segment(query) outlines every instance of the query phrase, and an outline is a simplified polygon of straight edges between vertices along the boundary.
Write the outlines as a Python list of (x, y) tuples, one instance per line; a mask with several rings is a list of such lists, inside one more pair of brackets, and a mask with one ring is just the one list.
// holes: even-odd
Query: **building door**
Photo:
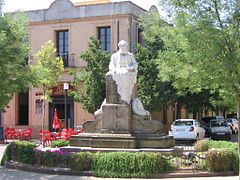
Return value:
[(61, 129), (62, 128), (74, 128), (74, 102), (72, 98), (71, 97), (67, 97), (66, 105), (67, 109), (67, 122), (65, 119), (65, 109), (64, 96), (55, 96), (52, 101), (53, 102), (49, 103), (49, 129), (50, 131), (54, 131), (53, 127), (52, 126), (53, 122), (54, 110), (56, 108), (58, 115), (58, 117)]

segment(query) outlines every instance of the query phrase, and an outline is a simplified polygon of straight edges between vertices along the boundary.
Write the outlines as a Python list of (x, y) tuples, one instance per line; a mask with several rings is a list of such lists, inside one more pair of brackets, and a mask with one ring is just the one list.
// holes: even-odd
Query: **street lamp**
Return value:
[(67, 94), (67, 90), (69, 89), (69, 84), (68, 83), (64, 83), (63, 85), (64, 93), (64, 100), (65, 114), (65, 127), (68, 128), (67, 111), (67, 102), (66, 98)]

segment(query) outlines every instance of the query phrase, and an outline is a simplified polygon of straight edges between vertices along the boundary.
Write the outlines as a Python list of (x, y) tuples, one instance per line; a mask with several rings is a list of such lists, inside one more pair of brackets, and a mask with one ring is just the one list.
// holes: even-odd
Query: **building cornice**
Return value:
[(25, 11), (26, 14), (29, 22), (32, 23), (40, 22), (53, 21), (72, 19), (87, 18), (95, 17), (112, 16), (128, 14), (132, 14), (134, 16), (138, 17), (146, 12), (146, 10), (145, 10), (133, 3), (129, 1), (117, 2), (115, 2), (104, 4), (87, 5), (83, 6), (74, 6), (74, 5), (71, 1), (67, 0), (55, 0), (50, 6), (48, 9), (37, 10), (29, 11)]

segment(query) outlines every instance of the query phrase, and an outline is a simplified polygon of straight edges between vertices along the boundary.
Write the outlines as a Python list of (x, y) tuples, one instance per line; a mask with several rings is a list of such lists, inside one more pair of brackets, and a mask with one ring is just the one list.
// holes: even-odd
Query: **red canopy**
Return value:
[(54, 111), (53, 124), (53, 130), (54, 128), (56, 132), (56, 128), (57, 130), (60, 126), (57, 113), (57, 112), (56, 108)]

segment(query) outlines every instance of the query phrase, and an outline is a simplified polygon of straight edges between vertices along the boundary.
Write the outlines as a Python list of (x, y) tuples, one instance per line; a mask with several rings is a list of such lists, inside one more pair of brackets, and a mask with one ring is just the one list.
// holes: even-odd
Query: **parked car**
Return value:
[(211, 120), (209, 126), (209, 135), (211, 138), (212, 139), (225, 139), (230, 140), (232, 133), (232, 131), (229, 125), (227, 120), (223, 119), (214, 119), (216, 120)]
[(224, 117), (222, 116), (204, 116), (206, 117), (202, 117), (201, 121), (204, 122), (209, 125), (210, 121), (214, 119), (224, 119)]
[(239, 133), (238, 132), (238, 121), (234, 118), (229, 118), (225, 119), (227, 120), (231, 129), (233, 134)]
[(176, 120), (175, 120), (171, 126), (171, 127), (169, 131), (169, 135), (172, 136), (173, 136), (174, 139), (178, 139), (193, 140), (203, 139), (205, 136), (205, 131), (203, 127), (201, 127), (201, 125), (199, 121), (194, 119), (178, 119)]

